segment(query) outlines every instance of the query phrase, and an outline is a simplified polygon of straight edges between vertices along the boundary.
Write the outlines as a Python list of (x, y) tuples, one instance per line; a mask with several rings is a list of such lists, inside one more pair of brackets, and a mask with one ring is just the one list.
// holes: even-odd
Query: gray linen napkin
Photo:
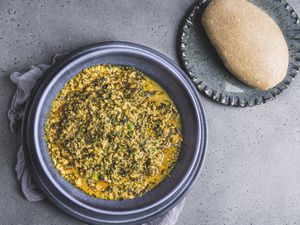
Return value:
[[(18, 122), (22, 119), (26, 103), (30, 97), (31, 91), (36, 83), (37, 81), (50, 66), (50, 65), (41, 64), (36, 66), (32, 66), (29, 71), (23, 72), (15, 72), (10, 75), (11, 81), (16, 84), (16, 90), (11, 103), (11, 106), (8, 112), (8, 118), (10, 121), (10, 127), (12, 132), (17, 131)], [(45, 197), (36, 184), (33, 179), (29, 171), (24, 158), (24, 153), (21, 145), (17, 154), (17, 162), (15, 168), (17, 179), (19, 181), (24, 197), (29, 201), (39, 201), (45, 199)], [(154, 220), (142, 225), (174, 225), (177, 221), (178, 217), (182, 210), (184, 205), (184, 201), (180, 203), (164, 215)], [(55, 56), (51, 65), (54, 63), (59, 55)]]

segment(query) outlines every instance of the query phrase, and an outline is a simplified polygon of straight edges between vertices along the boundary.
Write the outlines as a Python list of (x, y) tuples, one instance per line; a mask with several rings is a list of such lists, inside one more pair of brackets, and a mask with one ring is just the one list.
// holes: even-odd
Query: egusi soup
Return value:
[(178, 157), (181, 146), (182, 138), (179, 114), (173, 102), (164, 90), (155, 82), (133, 67), (127, 67), (111, 65), (97, 65), (85, 69), (75, 76), (63, 87), (54, 100), (45, 124), (45, 139), (53, 162), (62, 177), (78, 188), (88, 194), (102, 199), (115, 200), (131, 199), (141, 196), (154, 187), (168, 176)]

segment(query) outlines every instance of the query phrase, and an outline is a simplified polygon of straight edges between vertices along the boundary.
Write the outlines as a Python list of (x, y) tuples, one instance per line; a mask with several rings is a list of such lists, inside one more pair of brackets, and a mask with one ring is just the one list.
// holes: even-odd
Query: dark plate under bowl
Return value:
[[(131, 43), (119, 42), (109, 42), (92, 45), (74, 52), (61, 59), (49, 69), (39, 84), (34, 94), (34, 98), (28, 103), (23, 123), (23, 142), (27, 158), (35, 178), (40, 187), (50, 200), (67, 213), (81, 220), (91, 224), (107, 223), (120, 224), (138, 224), (156, 218), (169, 210), (183, 198), (195, 180), (203, 163), (204, 156), (207, 139), (207, 127), (203, 108), (197, 91), (185, 73), (169, 59), (161, 54), (149, 48)], [(172, 98), (180, 112), (184, 138), (182, 148), (177, 162), (169, 177), (143, 196), (132, 200), (112, 201), (95, 198), (79, 190), (69, 183), (58, 173), (51, 160), (44, 138), (44, 123), (52, 102), (57, 94), (69, 80), (83, 69), (96, 64), (111, 64), (132, 66), (141, 71), (160, 84)]]

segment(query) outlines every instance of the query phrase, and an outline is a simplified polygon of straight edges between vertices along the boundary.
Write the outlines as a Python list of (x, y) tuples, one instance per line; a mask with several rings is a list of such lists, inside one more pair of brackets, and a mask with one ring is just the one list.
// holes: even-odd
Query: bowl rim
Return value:
[[(39, 173), (43, 173), (51, 184), (65, 197), (67, 196), (68, 200), (76, 204), (83, 205), (87, 209), (99, 213), (107, 213), (110, 215), (126, 215), (137, 214), (154, 208), (163, 205), (165, 209), (161, 213), (166, 211), (176, 204), (181, 199), (185, 196), (195, 180), (203, 164), (206, 150), (207, 140), (207, 124), (203, 106), (199, 94), (194, 86), (185, 73), (172, 61), (160, 53), (154, 50), (144, 46), (132, 43), (124, 42), (105, 42), (87, 46), (73, 52), (64, 57), (60, 60), (47, 71), (44, 79), (40, 81), (34, 92), (36, 93), (27, 106), (23, 122), (24, 126), (23, 130), (23, 139), (25, 148), (27, 148), (29, 162), (35, 178), (43, 191), (53, 202), (65, 211), (81, 220), (90, 222), (91, 218), (87, 218), (83, 215), (78, 215), (78, 211), (74, 212), (71, 208), (66, 206), (66, 203), (57, 198), (57, 193), (53, 194), (54, 190), (49, 190), (46, 183)], [(49, 90), (58, 78), (58, 74), (68, 65), (76, 62), (82, 55), (91, 54), (95, 51), (104, 51), (108, 49), (121, 49), (127, 49), (129, 48), (149, 55), (171, 69), (173, 74), (176, 74), (183, 86), (188, 87), (188, 93), (191, 98), (196, 110), (197, 122), (200, 127), (198, 128), (199, 132), (196, 147), (196, 154), (191, 165), (183, 178), (176, 186), (176, 187), (163, 198), (151, 205), (132, 210), (112, 211), (101, 209), (96, 209), (79, 201), (65, 191), (60, 186), (50, 174), (43, 159), (39, 150), (37, 137), (39, 117), (35, 117), (40, 113), (43, 101)], [(29, 152), (30, 148), (28, 144), (33, 136), (34, 142), (34, 151)], [(33, 134), (29, 135), (26, 131), (29, 127), (33, 127)], [(170, 202), (166, 201), (173, 196), (177, 197)], [(152, 212), (157, 215), (158, 212)], [(134, 221), (130, 219), (129, 223)], [(182, 189), (183, 184), (184, 188)]]

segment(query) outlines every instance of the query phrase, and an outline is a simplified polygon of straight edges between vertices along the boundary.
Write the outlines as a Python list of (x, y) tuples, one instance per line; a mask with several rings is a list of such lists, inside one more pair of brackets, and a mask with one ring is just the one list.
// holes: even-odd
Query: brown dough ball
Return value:
[(286, 41), (279, 27), (270, 16), (254, 5), (246, 0), (212, 0), (204, 12), (201, 20), (204, 28), (211, 42), (217, 51), (223, 62), (230, 72), (240, 80), (245, 83), (251, 86), (262, 90), (266, 90), (275, 86), (283, 80), (287, 72), (289, 57), (288, 49)]

